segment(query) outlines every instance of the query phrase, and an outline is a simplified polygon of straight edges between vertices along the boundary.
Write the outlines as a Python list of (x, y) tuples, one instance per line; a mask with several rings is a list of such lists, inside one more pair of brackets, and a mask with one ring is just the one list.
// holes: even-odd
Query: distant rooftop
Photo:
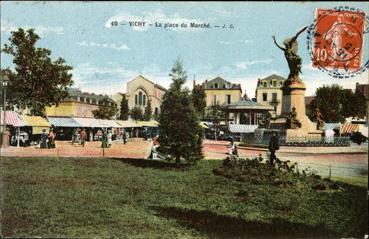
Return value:
[(230, 89), (241, 90), (241, 85), (239, 84), (234, 84), (226, 80), (219, 76), (218, 76), (208, 81), (207, 79), (202, 85), (204, 88), (205, 89), (221, 89), (219, 90), (226, 89)]
[(263, 110), (273, 110), (273, 107), (269, 106), (266, 106), (251, 100), (247, 99), (242, 99), (242, 100), (232, 103), (226, 106), (229, 109), (246, 109)]
[(274, 80), (272, 79), (284, 81), (287, 80), (283, 77), (276, 74), (273, 74), (263, 79), (260, 80)]
[(113, 102), (115, 101), (108, 96), (109, 95), (97, 94), (86, 92), (82, 92), (80, 89), (76, 88), (69, 88), (68, 91), (69, 95), (68, 95), (67, 99), (73, 99), (77, 97), (82, 97), (91, 99), (96, 100), (101, 100), (105, 98), (106, 98), (110, 101)]

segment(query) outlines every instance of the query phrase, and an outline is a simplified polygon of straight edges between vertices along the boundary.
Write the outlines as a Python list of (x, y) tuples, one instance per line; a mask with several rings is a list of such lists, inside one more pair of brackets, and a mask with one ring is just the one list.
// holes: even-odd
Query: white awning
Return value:
[(107, 120), (91, 118), (85, 118), (73, 117), (74, 120), (79, 123), (82, 127), (91, 128), (120, 128), (120, 125), (118, 124), (113, 120)]
[(229, 124), (229, 131), (232, 133), (253, 133), (258, 127), (258, 125), (252, 125), (236, 124)]

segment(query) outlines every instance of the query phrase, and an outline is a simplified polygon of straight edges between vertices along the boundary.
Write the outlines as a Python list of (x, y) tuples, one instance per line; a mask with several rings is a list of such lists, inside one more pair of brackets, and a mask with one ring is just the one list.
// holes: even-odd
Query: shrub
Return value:
[(214, 174), (228, 178), (240, 182), (250, 182), (254, 184), (264, 184), (283, 187), (287, 187), (306, 188), (316, 190), (323, 190), (330, 189), (335, 190), (339, 189), (338, 185), (334, 183), (329, 179), (323, 179), (314, 171), (309, 168), (300, 171), (296, 168), (297, 163), (292, 163), (289, 161), (282, 161), (277, 158), (274, 165), (269, 163), (269, 160), (265, 160), (260, 156), (252, 159), (233, 157), (231, 158), (227, 157), (223, 162), (221, 167), (213, 170)]

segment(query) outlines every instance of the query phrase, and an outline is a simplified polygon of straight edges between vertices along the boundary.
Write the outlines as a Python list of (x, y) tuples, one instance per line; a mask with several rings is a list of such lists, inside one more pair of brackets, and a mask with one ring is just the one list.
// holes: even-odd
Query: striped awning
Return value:
[(229, 131), (232, 133), (253, 133), (258, 127), (258, 125), (252, 125), (236, 124), (230, 124), (229, 127)]
[(323, 130), (328, 130), (339, 129), (341, 124), (342, 123), (324, 123)]
[(359, 124), (345, 123), (340, 126), (340, 133), (343, 134), (347, 133), (350, 134), (354, 132), (360, 131), (359, 130)]
[[(13, 111), (6, 111), (6, 123), (7, 125), (11, 125), (15, 127), (21, 127), (26, 126), (26, 125), (21, 118), (19, 114)], [(4, 111), (1, 111), (0, 118), (1, 116), (1, 124), (3, 124), (4, 115)]]
[(72, 118), (66, 117), (48, 117), (48, 122), (52, 125), (56, 127), (83, 127), (79, 123)]
[(40, 116), (34, 116), (22, 115), (21, 117), (23, 121), (24, 121), (27, 126), (38, 127), (50, 127), (50, 125), (46, 119), (45, 119)]

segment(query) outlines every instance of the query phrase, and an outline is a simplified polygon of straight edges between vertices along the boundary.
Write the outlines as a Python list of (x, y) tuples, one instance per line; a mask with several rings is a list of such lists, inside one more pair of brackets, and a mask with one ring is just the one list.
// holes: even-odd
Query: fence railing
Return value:
[[(324, 137), (311, 135), (307, 136), (299, 136), (293, 137), (279, 136), (279, 144), (285, 146), (308, 146), (312, 147), (323, 146), (350, 146), (350, 137)], [(248, 134), (241, 137), (241, 142), (245, 144), (252, 145), (258, 145), (265, 146), (269, 145), (270, 138), (273, 136), (269, 135), (260, 135)]]

